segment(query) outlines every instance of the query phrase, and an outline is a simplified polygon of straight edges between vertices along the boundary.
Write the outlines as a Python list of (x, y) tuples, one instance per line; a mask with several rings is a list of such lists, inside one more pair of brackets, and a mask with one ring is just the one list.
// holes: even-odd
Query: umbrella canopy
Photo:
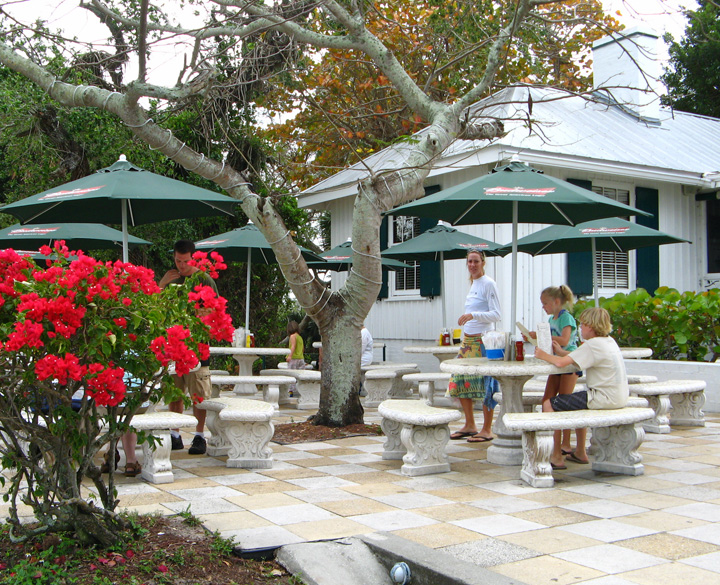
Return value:
[[(351, 240), (348, 240), (320, 254), (323, 262), (308, 262), (308, 266), (318, 269), (337, 271), (348, 271), (352, 265), (354, 253)], [(388, 258), (381, 258), (381, 265), (383, 270), (400, 270), (408, 268), (412, 268), (412, 266), (399, 261)]]
[[(0, 247), (17, 249), (38, 248), (43, 245), (52, 246), (55, 241), (63, 239), (71, 250), (85, 250), (110, 249), (122, 246), (123, 236), (122, 232), (101, 224), (71, 223), (55, 223), (53, 224), (44, 224), (24, 225), (16, 224), (4, 229), (0, 230)], [(151, 242), (132, 236), (128, 236), (128, 246), (150, 245)]]
[[(459, 231), (446, 225), (439, 224), (434, 227), (415, 237), (393, 246), (382, 252), (382, 256), (403, 260), (421, 261), (426, 260), (445, 262), (445, 260), (466, 258), (469, 249), (482, 250), (488, 255), (503, 256), (510, 252), (504, 250), (502, 245), (468, 234)], [(442, 326), (447, 327), (445, 300), (443, 294), (443, 271), (440, 269), (440, 286), (442, 306)]]
[[(600, 251), (613, 252), (624, 252), (643, 247), (674, 243), (688, 243), (690, 241), (619, 218), (608, 218), (579, 224), (575, 226), (551, 226), (517, 240), (517, 250), (534, 255), (587, 251), (593, 252), (593, 287), (596, 306), (598, 301), (597, 266), (596, 252)], [(511, 247), (509, 244), (502, 249), (509, 252)]]
[(512, 223), (512, 266), (511, 323), (513, 328), (516, 318), (517, 278), (517, 226), (519, 222), (570, 225), (601, 218), (640, 214), (649, 215), (642, 211), (558, 179), (545, 175), (541, 171), (519, 162), (512, 162), (507, 165), (496, 168), (492, 173), (440, 191), (389, 211), (388, 214), (430, 217), (447, 221), (455, 225), (498, 223)]
[[(225, 261), (247, 262), (247, 281), (245, 323), (246, 330), (249, 330), (250, 283), (251, 263), (272, 264), (277, 262), (275, 255), (272, 248), (258, 228), (254, 224), (250, 223), (243, 227), (195, 242), (196, 249), (202, 251), (218, 251), (223, 257)], [(322, 258), (306, 248), (300, 247), (300, 252), (305, 259), (323, 262)]]
[[(86, 177), (59, 186), (0, 208), (0, 212), (14, 215), (22, 224), (69, 220), (80, 223), (106, 223), (122, 225), (122, 234), (127, 237), (127, 226), (177, 219), (221, 215), (233, 215), (237, 200), (224, 195), (152, 173), (129, 163), (122, 154), (120, 159), (112, 165)], [(123, 260), (127, 261), (128, 242), (123, 238)]]

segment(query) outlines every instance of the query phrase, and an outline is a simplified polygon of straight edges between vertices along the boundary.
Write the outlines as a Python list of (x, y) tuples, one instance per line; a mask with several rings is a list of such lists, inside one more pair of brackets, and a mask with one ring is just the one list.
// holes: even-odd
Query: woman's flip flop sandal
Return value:
[(477, 434), (477, 432), (467, 432), (455, 431), (457, 432), (453, 432), (450, 436), (450, 440), (458, 440), (473, 436)]

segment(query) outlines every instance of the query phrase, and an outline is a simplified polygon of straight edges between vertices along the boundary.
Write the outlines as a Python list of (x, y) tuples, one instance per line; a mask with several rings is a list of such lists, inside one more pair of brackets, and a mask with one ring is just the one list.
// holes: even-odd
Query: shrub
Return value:
[[(186, 373), (209, 353), (209, 339), (232, 339), (232, 326), (225, 310), (225, 300), (212, 294), (212, 289), (199, 283), (200, 275), (188, 278), (183, 285), (171, 285), (160, 291), (151, 270), (120, 262), (100, 262), (77, 251), (73, 260), (63, 242), (54, 248), (58, 258), (43, 269), (11, 250), (0, 251), (0, 367), (4, 371), (0, 389), (0, 465), (9, 471), (4, 499), (10, 502), (9, 517), (11, 537), (21, 539), (44, 532), (73, 531), (82, 542), (112, 543), (125, 523), (114, 511), (117, 502), (111, 473), (107, 485), (94, 460), (99, 450), (109, 443), (113, 451), (118, 438), (131, 427), (132, 416), (143, 402), (170, 401), (182, 396), (167, 373), (172, 361), (178, 374)], [(195, 261), (200, 270), (212, 272), (225, 266), (218, 255), (210, 262), (204, 253), (196, 253)], [(18, 504), (30, 505), (38, 523), (24, 526), (18, 518)], [(88, 479), (93, 486), (82, 485)]]
[[(659, 287), (652, 296), (644, 289), (640, 288), (627, 294), (619, 293), (608, 299), (600, 298), (600, 306), (609, 311), (613, 325), (613, 335), (621, 346), (651, 347), (654, 359), (701, 361), (709, 360), (715, 362), (720, 355), (720, 288), (706, 291), (681, 293), (669, 287)], [(574, 308), (576, 319), (585, 308), (594, 306), (594, 301), (590, 299), (577, 302)]]

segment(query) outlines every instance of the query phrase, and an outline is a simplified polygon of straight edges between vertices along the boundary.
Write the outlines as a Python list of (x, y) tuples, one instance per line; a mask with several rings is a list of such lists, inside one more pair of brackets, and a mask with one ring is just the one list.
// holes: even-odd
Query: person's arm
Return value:
[(294, 359), (292, 356), (294, 355), (296, 346), (296, 334), (295, 333), (290, 336), (289, 341), (290, 352), (288, 360), (289, 359)]
[(179, 279), (181, 275), (177, 269), (171, 269), (166, 272), (159, 282), (159, 287), (162, 288), (166, 287), (169, 284)]
[(569, 366), (575, 364), (574, 360), (570, 356), (569, 352), (562, 356), (549, 354), (539, 348), (535, 348), (535, 357), (542, 360), (547, 362), (557, 367), (564, 367)]
[(562, 328), (562, 332), (560, 336), (552, 336), (553, 342), (557, 342), (561, 347), (567, 346), (570, 340), (572, 333), (572, 327), (568, 325)]
[(492, 280), (488, 285), (486, 292), (487, 292), (488, 311), (484, 312), (472, 312), (472, 318), (481, 323), (497, 323), (501, 321), (501, 312), (498, 289), (495, 283)]

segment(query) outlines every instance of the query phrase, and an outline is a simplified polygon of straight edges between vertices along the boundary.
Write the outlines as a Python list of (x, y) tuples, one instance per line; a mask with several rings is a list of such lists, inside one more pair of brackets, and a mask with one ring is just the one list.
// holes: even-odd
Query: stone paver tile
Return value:
[(292, 524), (337, 518), (337, 516), (326, 510), (312, 504), (303, 503), (294, 505), (286, 505), (275, 507), (253, 509), (253, 512), (276, 525), (282, 526)]
[(298, 543), (306, 541), (305, 539), (280, 526), (271, 525), (262, 527), (231, 530), (221, 532), (220, 536), (227, 539), (234, 539), (235, 544), (245, 550), (249, 550), (269, 548), (274, 548), (285, 545)]
[(402, 460), (379, 460), (381, 461), (365, 463), (365, 466), (375, 469), (379, 471), (399, 470), (403, 463)]
[(353, 521), (347, 518), (333, 518), (331, 519), (303, 522), (285, 526), (288, 530), (308, 541), (343, 538), (367, 533), (370, 531), (367, 526)]
[(487, 568), (497, 565), (510, 563), (539, 556), (538, 552), (500, 539), (488, 537), (446, 547), (441, 550), (459, 559)]
[(163, 484), (153, 484), (157, 489), (172, 493), (178, 490), (187, 489), (194, 489), (219, 486), (218, 483), (209, 479), (196, 476), (187, 479), (177, 480), (171, 483)]
[(117, 511), (121, 511), (129, 513), (134, 513), (144, 515), (155, 515), (166, 516), (175, 514), (176, 512), (161, 504), (157, 503), (158, 504), (149, 504), (126, 506), (120, 505)]
[(709, 543), (720, 546), (720, 524), (705, 524), (707, 525), (693, 527), (675, 531), (672, 533), (679, 535)]
[[(232, 486), (238, 486), (251, 483), (256, 483), (273, 481), (277, 481), (260, 474), (252, 472), (246, 472), (244, 473), (239, 473), (216, 476), (208, 476), (208, 479), (210, 479), (221, 485)], [(236, 488), (240, 490), (244, 488)]]
[(393, 531), (437, 524), (436, 521), (416, 513), (404, 510), (394, 510), (384, 512), (365, 514), (350, 517), (351, 520), (358, 522), (376, 530), (387, 531)]
[(568, 492), (577, 493), (596, 498), (609, 499), (613, 499), (626, 496), (641, 494), (641, 490), (604, 482), (596, 482), (587, 484), (567, 487), (562, 489), (563, 492)]
[(593, 498), (582, 494), (555, 489), (545, 489), (526, 494), (517, 494), (517, 496), (528, 500), (553, 506), (557, 506), (563, 504), (570, 504), (589, 501)]
[(708, 554), (682, 559), (681, 562), (693, 566), (716, 573), (720, 573), (720, 552), (714, 552)]
[(617, 476), (612, 479), (612, 484), (621, 487), (626, 487), (646, 492), (651, 491), (655, 492), (662, 490), (676, 488), (682, 485), (677, 482), (664, 480), (651, 475), (644, 475), (642, 476)]
[(355, 452), (355, 453), (347, 455), (341, 455), (332, 457), (339, 461), (347, 463), (362, 464), (373, 462), (377, 462), (381, 460), (380, 454), (363, 452), (359, 453)]
[[(217, 465), (200, 467), (189, 470), (184, 470), (185, 472), (189, 471), (196, 476), (210, 478), (212, 481), (214, 477), (220, 477), (230, 475), (236, 475), (245, 470), (241, 470), (237, 468), (230, 468), (226, 467), (224, 461), (221, 465)], [(177, 470), (175, 467), (172, 472), (175, 474)]]
[(468, 504), (491, 512), (502, 514), (514, 514), (518, 512), (524, 512), (530, 510), (536, 510), (550, 506), (549, 505), (531, 501), (523, 498), (511, 496), (497, 496), (468, 502)]
[(303, 504), (302, 500), (293, 497), (285, 493), (275, 492), (261, 494), (233, 497), (228, 497), (227, 500), (243, 508), (243, 509), (252, 511), (263, 508), (285, 506)]
[(665, 509), (666, 512), (682, 516), (685, 516), (711, 522), (720, 522), (720, 505), (702, 502), (695, 502)]
[(358, 515), (393, 511), (397, 509), (372, 499), (362, 498), (357, 497), (349, 500), (317, 502), (316, 505), (333, 513), (343, 517), (358, 516)]
[(661, 531), (671, 531), (698, 526), (706, 525), (707, 522), (687, 517), (680, 516), (661, 511), (650, 511), (638, 514), (616, 518), (617, 521), (634, 525), (641, 526)]
[(465, 485), (460, 485), (460, 486), (441, 489), (436, 489), (428, 491), (428, 493), (450, 500), (460, 502), (467, 502), (492, 497), (496, 497), (498, 493), (473, 486)]
[(548, 528), (527, 532), (521, 532), (500, 536), (499, 539), (534, 550), (540, 553), (548, 554), (592, 546), (600, 543), (597, 540), (559, 530), (556, 528)]
[(717, 573), (708, 571), (682, 563), (677, 562), (628, 572), (621, 575), (625, 578), (639, 585), (656, 585), (662, 583), (681, 583), (684, 585), (709, 585), (717, 580)]
[(170, 493), (184, 500), (197, 500), (221, 498), (237, 496), (242, 495), (242, 493), (228, 486), (218, 486), (178, 489), (170, 490)]
[(672, 472), (668, 473), (662, 473), (655, 476), (658, 479), (662, 479), (675, 482), (686, 485), (701, 485), (705, 483), (709, 483), (717, 480), (711, 476), (706, 474), (695, 472)]
[(199, 518), (207, 529), (213, 532), (224, 532), (230, 530), (244, 529), (271, 526), (270, 522), (248, 511), (240, 511), (238, 512), (230, 512), (223, 514), (200, 515)]
[(393, 494), (408, 494), (412, 491), (395, 483), (379, 483), (377, 484), (372, 484), (352, 486), (348, 486), (343, 488), (346, 491), (365, 497), (383, 496)]
[(491, 483), (496, 483), (504, 479), (498, 475), (488, 471), (482, 471), (478, 472), (470, 471), (461, 471), (453, 470), (453, 480), (461, 484), (480, 486)]
[(523, 511), (523, 512), (512, 513), (512, 516), (525, 520), (538, 523), (550, 527), (555, 527), (588, 522), (596, 519), (596, 517), (566, 509), (557, 507), (547, 507), (539, 509)]
[(560, 507), (595, 516), (602, 518), (612, 518), (640, 513), (648, 510), (642, 507), (633, 505), (620, 503), (615, 501), (604, 499), (597, 499), (590, 501), (572, 504), (562, 505)]
[(514, 480), (508, 480), (498, 481), (491, 483), (484, 484), (481, 486), (485, 489), (501, 494), (513, 496), (523, 497), (529, 494), (534, 494), (546, 490), (539, 488), (534, 488), (519, 479)]
[(699, 486), (680, 486), (665, 490), (661, 490), (661, 494), (669, 495), (685, 499), (700, 501), (710, 501), (720, 499), (720, 487), (697, 485)]
[(595, 570), (549, 556), (544, 556), (501, 565), (493, 566), (492, 571), (505, 575), (522, 583), (528, 583), (528, 575), (532, 575), (532, 585), (569, 585), (582, 582), (603, 575), (600, 571)]
[(441, 524), (437, 525), (433, 525), (432, 530), (425, 527), (413, 528), (394, 531), (394, 534), (406, 539), (413, 541), (430, 548), (437, 548), (460, 544), (486, 538), (477, 533), (455, 526), (447, 524)]
[(667, 563), (664, 559), (612, 544), (602, 544), (590, 547), (557, 553), (552, 553), (555, 557), (609, 574), (615, 574)]
[[(315, 458), (304, 458), (291, 460), (293, 465), (300, 468), (314, 468), (322, 466), (333, 466), (342, 464), (342, 461), (328, 457), (321, 457), (319, 456)], [(311, 455), (308, 453), (298, 453), (302, 455)]]
[(420, 492), (415, 492), (410, 494), (392, 494), (381, 496), (372, 496), (373, 499), (390, 506), (400, 509), (408, 509), (423, 508), (448, 504), (450, 501), (433, 495)]
[(373, 444), (353, 446), (354, 450), (366, 453), (374, 453), (381, 454), (384, 450), (382, 443), (373, 443)]
[(193, 458), (174, 460), (174, 456), (172, 463), (174, 468), (186, 470), (195, 473), (200, 471), (200, 469), (208, 467), (213, 468), (226, 468), (225, 458), (203, 457), (196, 457)]
[(582, 581), (583, 585), (637, 585), (637, 584), (626, 579), (621, 576), (615, 575), (605, 575), (607, 576), (600, 577), (593, 579)]
[(694, 471), (712, 469), (711, 465), (685, 460), (673, 459), (662, 461), (656, 461), (655, 466), (674, 471)]
[(163, 492), (160, 491), (156, 492), (152, 492), (126, 495), (120, 497), (120, 505), (125, 506), (135, 506), (150, 505), (174, 502), (183, 500), (182, 498)]
[(351, 474), (366, 473), (371, 473), (375, 472), (374, 468), (362, 465), (345, 463), (338, 461), (334, 461), (335, 465), (319, 466), (313, 466), (313, 469), (324, 474), (335, 476), (342, 476)]
[(335, 501), (341, 501), (355, 499), (362, 499), (358, 496), (338, 488), (329, 488), (325, 489), (320, 489), (304, 490), (302, 489), (285, 492), (287, 495), (307, 503), (315, 503)]
[(484, 515), (492, 515), (492, 512), (480, 509), (466, 504), (456, 503), (434, 506), (426, 508), (420, 508), (412, 510), (415, 512), (442, 522), (448, 522), (454, 520), (461, 520), (471, 518), (480, 517)]
[(616, 543), (621, 546), (670, 560), (675, 561), (719, 551), (720, 550), (718, 546), (687, 538), (675, 534), (661, 533), (631, 539)]
[(474, 461), (486, 460), (487, 456), (486, 451), (479, 451), (474, 449), (472, 450), (464, 451), (460, 451), (453, 453), (453, 456), (459, 459)]
[(273, 459), (277, 461), (292, 461), (295, 465), (297, 460), (310, 459), (326, 459), (328, 458), (321, 455), (302, 451), (292, 450), (288, 450), (283, 452), (273, 452)]
[(242, 511), (241, 507), (223, 498), (205, 498), (169, 503), (164, 504), (169, 508), (178, 513), (187, 511), (195, 516), (199, 516), (207, 514), (224, 514), (234, 512)]
[(422, 492), (434, 491), (434, 490), (458, 487), (462, 485), (452, 479), (449, 474), (443, 474), (439, 475), (433, 475), (411, 478), (406, 478), (397, 481), (397, 484), (410, 490)]
[(290, 490), (297, 489), (295, 485), (282, 481), (270, 480), (268, 481), (238, 485), (233, 486), (236, 490), (248, 495), (252, 495), (265, 493), (282, 492)]
[(489, 536), (499, 536), (513, 533), (543, 529), (546, 527), (540, 524), (501, 514), (494, 514), (492, 515), (465, 519), (449, 522), (452, 524)]
[(322, 475), (315, 477), (310, 477), (299, 479), (286, 479), (287, 483), (298, 487), (306, 489), (320, 489), (333, 488), (348, 487), (356, 485), (355, 483), (342, 478), (333, 476)]
[(323, 474), (312, 469), (299, 467), (293, 467), (293, 469), (282, 469), (278, 470), (274, 469), (269, 470), (265, 470), (259, 473), (270, 478), (281, 480), (296, 479), (318, 477)]
[(687, 500), (662, 494), (641, 492), (640, 494), (617, 498), (617, 501), (628, 504), (637, 505), (653, 510), (666, 510), (669, 508), (687, 503)]
[(357, 484), (391, 483), (396, 482), (397, 480), (397, 475), (389, 473), (385, 471), (379, 471), (375, 470), (371, 472), (346, 474), (342, 476), (343, 479)]
[(637, 526), (612, 520), (605, 519), (564, 526), (558, 529), (595, 539), (605, 543), (609, 543), (653, 534), (658, 531), (649, 528)]
[(359, 436), (357, 437), (348, 437), (340, 439), (333, 439), (327, 442), (327, 443), (336, 447), (346, 449), (349, 447), (360, 445), (365, 445), (374, 443), (375, 441), (370, 440), (365, 436)]

